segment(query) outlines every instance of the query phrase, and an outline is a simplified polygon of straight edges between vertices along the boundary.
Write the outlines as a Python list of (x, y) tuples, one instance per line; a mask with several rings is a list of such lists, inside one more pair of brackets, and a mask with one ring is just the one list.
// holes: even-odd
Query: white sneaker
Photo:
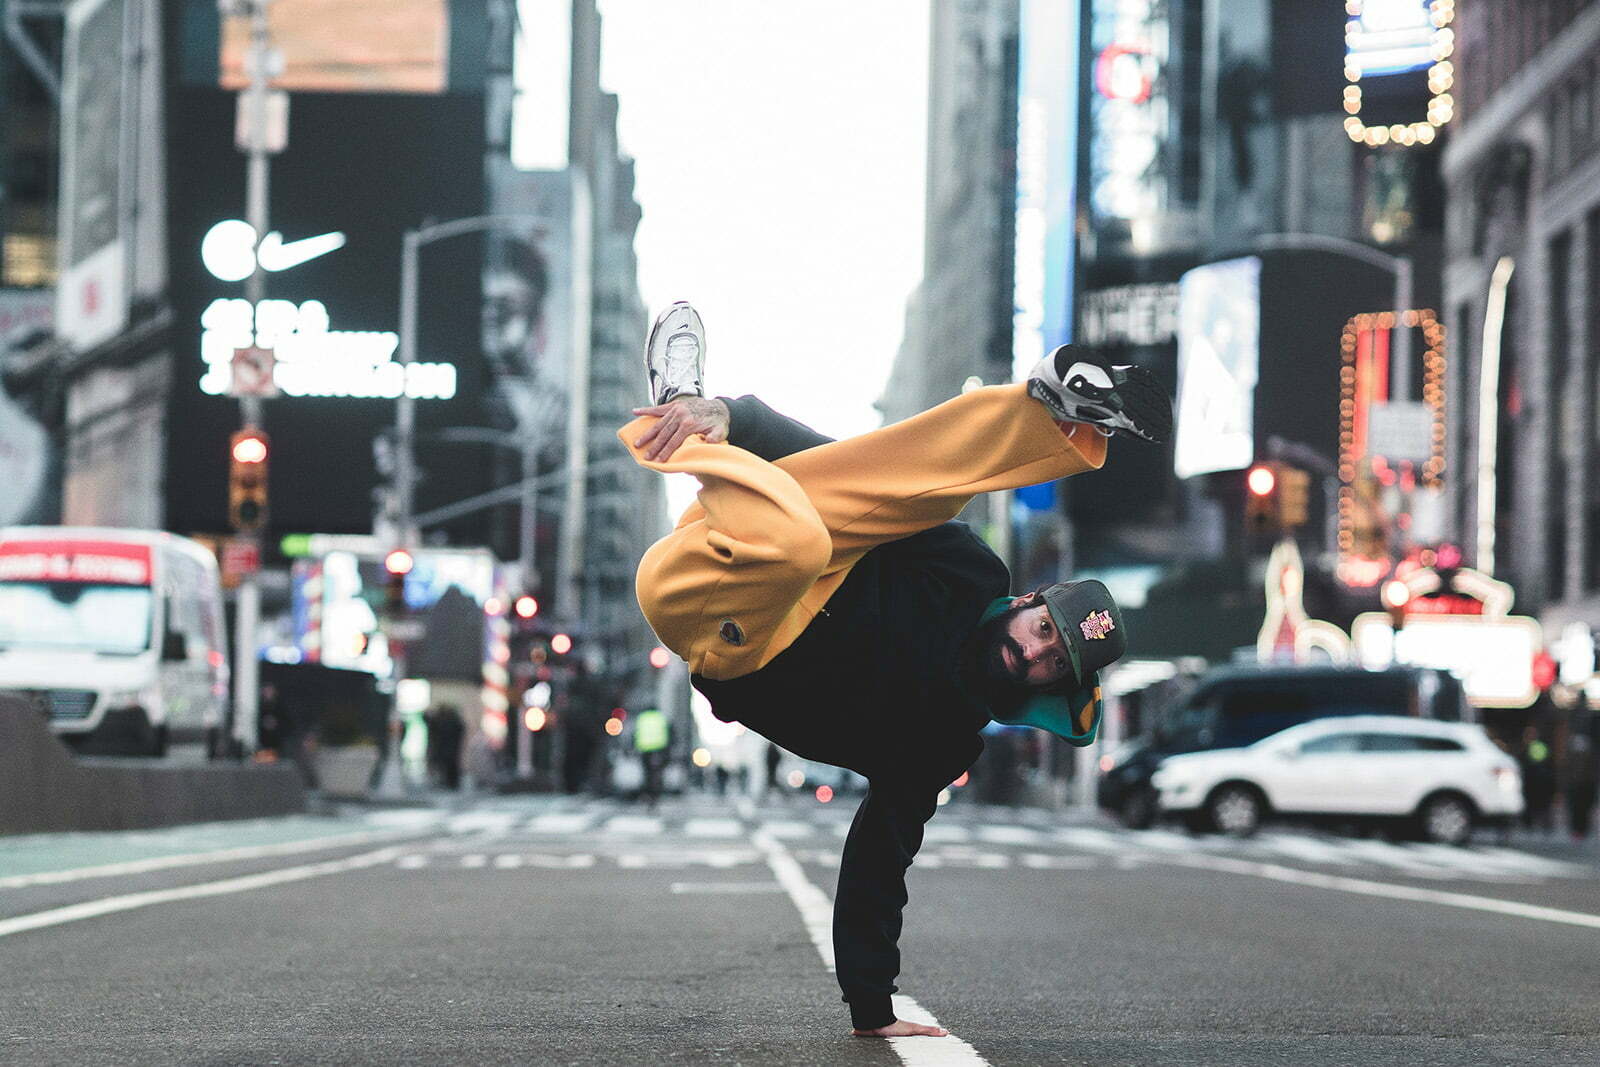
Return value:
[(661, 405), (680, 395), (705, 396), (703, 374), (706, 346), (704, 327), (699, 315), (687, 301), (680, 301), (671, 305), (658, 316), (650, 333), (645, 350), (645, 365), (652, 404)]
[(1106, 434), (1123, 433), (1156, 443), (1165, 442), (1172, 430), (1171, 402), (1164, 387), (1147, 369), (1134, 365), (1115, 366), (1094, 351), (1063, 344), (1037, 364), (1030, 373), (1027, 383), (1028, 394), (1043, 403), (1056, 420), (1092, 424)]

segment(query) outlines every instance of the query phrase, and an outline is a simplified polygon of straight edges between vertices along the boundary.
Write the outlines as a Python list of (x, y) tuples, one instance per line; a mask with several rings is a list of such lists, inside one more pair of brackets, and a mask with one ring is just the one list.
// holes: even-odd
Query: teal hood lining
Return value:
[[(1030, 726), (1047, 731), (1077, 747), (1086, 747), (1095, 741), (1102, 717), (1103, 705), (1098, 672), (1093, 672), (1068, 694), (1042, 692), (1030, 697), (1015, 711), (1004, 717), (991, 716), (995, 721), (1009, 725)], [(980, 618), (980, 624), (990, 621), (1009, 607), (1014, 598), (1007, 596), (992, 601)]]

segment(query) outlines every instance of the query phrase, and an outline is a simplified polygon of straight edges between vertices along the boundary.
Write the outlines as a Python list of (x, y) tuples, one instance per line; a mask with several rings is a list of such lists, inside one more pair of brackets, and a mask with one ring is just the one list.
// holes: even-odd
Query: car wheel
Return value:
[(1126, 827), (1140, 830), (1149, 828), (1155, 821), (1157, 807), (1155, 794), (1153, 790), (1145, 788), (1133, 791), (1124, 799), (1119, 809), (1119, 817)]
[(1263, 804), (1256, 790), (1241, 784), (1228, 784), (1220, 787), (1212, 793), (1206, 804), (1206, 811), (1210, 824), (1216, 831), (1230, 836), (1245, 837), (1254, 834), (1260, 825), (1263, 813)]
[(1466, 844), (1470, 837), (1473, 826), (1473, 812), (1467, 801), (1453, 794), (1441, 794), (1429, 798), (1422, 806), (1418, 815), (1423, 837), (1430, 842), (1460, 846)]

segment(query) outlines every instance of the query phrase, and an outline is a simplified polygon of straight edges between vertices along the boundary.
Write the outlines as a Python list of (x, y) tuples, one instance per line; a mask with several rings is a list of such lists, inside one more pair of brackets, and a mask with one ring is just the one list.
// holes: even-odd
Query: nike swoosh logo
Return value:
[(274, 272), (287, 270), (343, 247), (347, 237), (341, 232), (333, 232), (284, 243), (280, 231), (271, 231), (262, 239), (256, 251), (258, 261), (262, 269)]

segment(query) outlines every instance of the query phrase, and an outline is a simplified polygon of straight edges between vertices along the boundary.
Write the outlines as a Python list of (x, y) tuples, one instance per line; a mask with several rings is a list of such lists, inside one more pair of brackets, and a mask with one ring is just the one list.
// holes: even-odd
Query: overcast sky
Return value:
[(903, 330), (905, 303), (921, 276), (925, 159), (928, 11), (926, 0), (808, 0), (804, 3), (753, 3), (748, 0), (600, 0), (603, 23), (602, 85), (619, 95), (622, 150), (637, 160), (637, 196), (644, 210), (637, 241), (641, 289), (652, 314), (675, 299), (690, 299), (704, 315), (708, 334), (708, 388), (715, 394), (757, 393), (774, 406), (833, 436), (859, 433), (879, 424), (872, 403), (880, 394)]

